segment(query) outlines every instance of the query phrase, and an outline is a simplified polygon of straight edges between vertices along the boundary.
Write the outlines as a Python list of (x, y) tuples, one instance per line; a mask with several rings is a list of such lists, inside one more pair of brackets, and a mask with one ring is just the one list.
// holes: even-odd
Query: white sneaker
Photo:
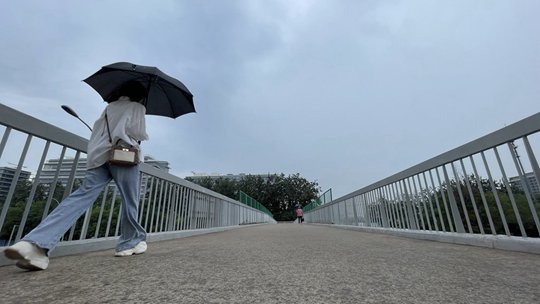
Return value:
[(122, 257), (140, 254), (144, 253), (147, 249), (147, 244), (145, 241), (141, 241), (133, 248), (114, 253), (116, 257)]
[(46, 254), (45, 250), (36, 245), (26, 241), (21, 241), (5, 249), (4, 253), (7, 258), (14, 260), (18, 260), (16, 266), (23, 269), (34, 270), (44, 270), (48, 268), (49, 259)]

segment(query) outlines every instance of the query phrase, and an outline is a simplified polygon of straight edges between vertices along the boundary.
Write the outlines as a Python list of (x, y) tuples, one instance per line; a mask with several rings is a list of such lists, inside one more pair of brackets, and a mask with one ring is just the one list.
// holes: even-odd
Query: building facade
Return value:
[[(6, 198), (12, 183), (14, 181), (16, 170), (16, 168), (6, 167), (0, 167), (0, 201), (2, 201)], [(27, 181), (31, 176), (31, 172), (23, 170), (21, 170), (17, 182)]]
[[(50, 184), (55, 181), (55, 177), (58, 170), (58, 177), (56, 181), (66, 186), (74, 166), (75, 158), (65, 158), (60, 163), (60, 159), (51, 159), (47, 160), (42, 169), (41, 173), (39, 177), (39, 182), (42, 184)], [(79, 158), (75, 170), (75, 179), (84, 179), (86, 171), (87, 162), (86, 158)]]
[(232, 180), (239, 181), (245, 177), (250, 176), (260, 177), (265, 181), (267, 181), (271, 175), (272, 174), (247, 174), (243, 173), (235, 174), (224, 174), (214, 173), (210, 174), (204, 173), (198, 173), (192, 172), (194, 176), (188, 176), (189, 178), (195, 182), (200, 181), (198, 180), (209, 179), (216, 180), (220, 178), (228, 179)]
[[(525, 174), (526, 184), (528, 188), (528, 189), (533, 196), (538, 195), (540, 195), (540, 187), (538, 182), (533, 172), (530, 172)], [(510, 177), (509, 180), (510, 184), (514, 186), (522, 191), (524, 191), (523, 186), (523, 184), (522, 184), (519, 176), (513, 176), (515, 177)]]
[[(61, 163), (59, 159), (51, 159), (47, 160), (43, 167), (42, 171), (39, 178), (39, 183), (44, 184), (50, 184), (55, 182), (55, 176), (58, 174), (56, 181), (66, 186), (69, 180), (75, 162), (74, 158), (64, 158)], [(144, 163), (148, 164), (160, 170), (167, 172), (170, 171), (169, 162), (154, 159), (150, 156), (144, 156)], [(87, 158), (80, 158), (77, 163), (75, 169), (75, 179), (84, 179), (87, 166)], [(142, 181), (143, 186), (147, 181), (147, 176), (143, 174)], [(114, 182), (110, 185), (114, 187)]]

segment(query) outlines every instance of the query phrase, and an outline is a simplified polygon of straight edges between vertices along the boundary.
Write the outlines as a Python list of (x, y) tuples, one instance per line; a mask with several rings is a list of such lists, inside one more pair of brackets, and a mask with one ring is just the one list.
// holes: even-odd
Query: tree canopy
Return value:
[(263, 177), (259, 175), (247, 175), (239, 180), (236, 180), (225, 177), (213, 178), (209, 177), (196, 180), (187, 176), (186, 180), (196, 183), (206, 188), (224, 195), (233, 199), (238, 200), (240, 191), (242, 191), (256, 200), (266, 207), (277, 221), (287, 221), (295, 219), (294, 206), (298, 203), (302, 206), (307, 205), (310, 201), (317, 198), (320, 191), (320, 187), (316, 181), (311, 182), (297, 174), (286, 176), (282, 173)]

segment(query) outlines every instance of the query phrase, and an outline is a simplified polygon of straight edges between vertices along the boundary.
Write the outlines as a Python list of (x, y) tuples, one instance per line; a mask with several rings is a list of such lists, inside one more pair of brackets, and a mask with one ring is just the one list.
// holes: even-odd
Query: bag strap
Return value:
[[(107, 112), (105, 109), (105, 116), (107, 129), (108, 133), (109, 141), (112, 145), (112, 137), (111, 137), (109, 125), (108, 120)], [(140, 141), (136, 141), (140, 144), (142, 142)], [(117, 141), (117, 145), (118, 143), (121, 139), (120, 139)]]
[(112, 145), (112, 138), (110, 132), (108, 120), (107, 112), (105, 109), (105, 116), (107, 129), (108, 133), (109, 141)]

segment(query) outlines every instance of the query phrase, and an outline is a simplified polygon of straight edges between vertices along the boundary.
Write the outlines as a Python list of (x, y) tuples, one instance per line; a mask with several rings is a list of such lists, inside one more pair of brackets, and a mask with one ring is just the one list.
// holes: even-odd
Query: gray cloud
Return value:
[(127, 61), (156, 66), (185, 83), (194, 94), (197, 112), (175, 120), (148, 116), (150, 140), (145, 146), (145, 153), (170, 161), (174, 173), (185, 175), (192, 171), (231, 173), (299, 173), (311, 180), (318, 180), (324, 189), (333, 188), (336, 195), (342, 195), (537, 112), (540, 80), (539, 40), (540, 22), (536, 17), (540, 4), (534, 1), (505, 2), (479, 1), (344, 1), (160, 1), (158, 5), (144, 1), (51, 2), (29, 1), (0, 5), (0, 26), (3, 30), (0, 46), (0, 102), (80, 135), (89, 136), (88, 131), (59, 110), (59, 104), (70, 104), (90, 123), (104, 108), (97, 93), (80, 81), (104, 65), (117, 61)]

